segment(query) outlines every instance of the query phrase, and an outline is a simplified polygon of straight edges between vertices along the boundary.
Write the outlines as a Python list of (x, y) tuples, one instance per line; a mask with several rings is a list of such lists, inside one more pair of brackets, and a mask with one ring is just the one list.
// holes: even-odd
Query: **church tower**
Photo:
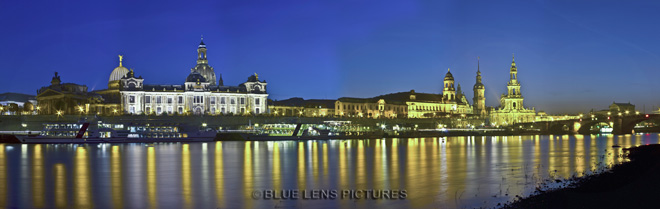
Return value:
[(202, 38), (197, 50), (198, 54), (197, 65), (193, 68), (191, 69), (191, 73), (196, 72), (200, 74), (209, 82), (211, 86), (216, 86), (216, 75), (213, 68), (212, 67), (208, 65), (207, 54), (207, 49), (202, 36)]
[(479, 63), (479, 57), (478, 60), (478, 69), (476, 78), (476, 82), (473, 88), (474, 94), (473, 99), (474, 109), (473, 113), (478, 114), (482, 116), (486, 116), (485, 101), (485, 87), (482, 81), (482, 80)]
[(444, 101), (455, 101), (456, 99), (456, 92), (454, 86), (454, 79), (452, 74), (451, 73), (449, 67), (448, 70), (444, 79), (443, 98)]
[(515, 110), (519, 110), (524, 109), (523, 104), (523, 98), (520, 91), (521, 86), (517, 79), (517, 70), (515, 62), (515, 57), (512, 57), (512, 63), (510, 69), (510, 80), (507, 84), (507, 96), (502, 98), (502, 106), (506, 109)]
[(500, 101), (500, 107), (490, 111), (490, 118), (494, 125), (501, 126), (506, 126), (517, 123), (534, 122), (536, 113), (534, 108), (528, 109), (523, 106), (523, 101), (524, 99), (520, 91), (521, 85), (518, 80), (515, 59), (512, 59), (510, 70), (510, 79), (507, 85), (507, 94), (502, 94)]

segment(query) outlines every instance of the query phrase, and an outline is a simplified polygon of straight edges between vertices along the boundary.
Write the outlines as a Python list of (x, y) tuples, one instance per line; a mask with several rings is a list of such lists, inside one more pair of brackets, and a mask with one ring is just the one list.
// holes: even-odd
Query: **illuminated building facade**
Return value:
[(447, 116), (454, 114), (459, 114), (464, 115), (469, 114), (473, 114), (473, 108), (469, 103), (459, 84), (454, 85), (454, 78), (449, 69), (443, 80), (443, 89), (441, 94), (418, 93), (413, 90), (406, 92), (401, 92), (383, 95), (372, 98), (365, 99), (357, 98), (341, 98), (337, 100), (335, 107), (335, 115), (341, 117), (356, 117), (377, 118), (381, 117), (390, 118), (429, 118)]
[(278, 116), (310, 117), (333, 117), (335, 114), (335, 100), (329, 100), (313, 99), (305, 100), (301, 98), (291, 98), (286, 100), (274, 101), (268, 101), (268, 108), (271, 115)]
[(354, 117), (377, 118), (405, 118), (407, 115), (407, 106), (404, 102), (393, 100), (387, 100), (380, 98), (352, 98), (344, 97), (338, 99), (335, 103), (335, 115), (341, 117)]
[(521, 86), (520, 82), (518, 81), (517, 70), (515, 62), (513, 58), (510, 70), (510, 80), (507, 84), (507, 94), (502, 94), (500, 101), (500, 107), (497, 108), (491, 111), (490, 118), (494, 124), (500, 126), (500, 125), (504, 126), (516, 123), (533, 122), (536, 114), (534, 108), (530, 109), (525, 108), (523, 104), (524, 97), (522, 95), (520, 90)]
[(35, 96), (31, 95), (16, 93), (2, 93), (0, 96), (0, 115), (14, 115), (18, 114), (25, 115), (33, 114), (35, 113), (37, 101)]
[(146, 85), (142, 77), (135, 77), (133, 70), (126, 73), (119, 81), (120, 103), (123, 112), (129, 114), (193, 114), (198, 115), (207, 114), (211, 115), (224, 114), (240, 115), (249, 114), (262, 114), (267, 112), (267, 102), (266, 81), (261, 81), (256, 73), (248, 78), (247, 81), (237, 86), (225, 86), (221, 78), (216, 82), (216, 75), (213, 68), (208, 65), (206, 46), (202, 40), (197, 49), (198, 54), (197, 65), (191, 71), (183, 85)]
[(609, 106), (609, 110), (614, 113), (632, 113), (636, 112), (635, 107), (636, 106), (630, 103), (631, 102), (625, 103), (618, 103), (614, 102)]
[(38, 114), (79, 114), (84, 113), (91, 108), (91, 104), (95, 104), (102, 100), (99, 95), (87, 91), (87, 86), (71, 83), (62, 83), (60, 77), (56, 71), (51, 81), (51, 85), (40, 88), (37, 92), (36, 98), (38, 105)]

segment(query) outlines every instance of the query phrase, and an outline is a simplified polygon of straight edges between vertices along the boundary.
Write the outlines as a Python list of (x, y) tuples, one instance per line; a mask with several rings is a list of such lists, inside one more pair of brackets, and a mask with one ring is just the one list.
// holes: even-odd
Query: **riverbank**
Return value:
[(577, 179), (566, 188), (559, 189), (548, 191), (541, 191), (537, 194), (526, 198), (520, 199), (501, 208), (656, 208), (660, 207), (660, 203), (657, 198), (660, 193), (660, 144), (653, 144), (627, 149), (625, 153), (628, 153), (629, 162), (614, 166), (609, 172), (605, 172)]

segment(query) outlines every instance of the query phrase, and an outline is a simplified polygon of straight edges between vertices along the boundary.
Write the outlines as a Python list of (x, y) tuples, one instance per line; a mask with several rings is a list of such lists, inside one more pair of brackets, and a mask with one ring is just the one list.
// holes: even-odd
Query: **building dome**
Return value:
[(114, 69), (111, 74), (109, 78), (109, 82), (116, 81), (117, 81), (124, 77), (129, 71), (129, 70), (122, 65), (123, 55), (118, 55), (119, 57), (119, 66)]
[(454, 80), (453, 76), (449, 70), (448, 68), (448, 71), (445, 76), (444, 80), (446, 81), (450, 80), (452, 81)]
[(112, 72), (109, 78), (109, 82), (116, 81), (117, 81), (124, 77), (129, 71), (128, 69), (122, 66), (117, 66)]
[(207, 82), (207, 80), (198, 72), (194, 71), (190, 73), (186, 80), (186, 82)]

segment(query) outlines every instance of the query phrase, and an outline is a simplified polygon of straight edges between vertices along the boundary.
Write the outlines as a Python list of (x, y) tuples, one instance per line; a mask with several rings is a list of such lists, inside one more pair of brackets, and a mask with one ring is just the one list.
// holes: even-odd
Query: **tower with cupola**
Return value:
[(478, 69), (476, 77), (476, 82), (473, 88), (474, 95), (473, 98), (473, 106), (474, 110), (473, 112), (474, 114), (478, 114), (482, 116), (486, 116), (485, 99), (485, 87), (483, 83), (482, 82), (482, 78), (480, 70), (479, 58), (478, 60)]

